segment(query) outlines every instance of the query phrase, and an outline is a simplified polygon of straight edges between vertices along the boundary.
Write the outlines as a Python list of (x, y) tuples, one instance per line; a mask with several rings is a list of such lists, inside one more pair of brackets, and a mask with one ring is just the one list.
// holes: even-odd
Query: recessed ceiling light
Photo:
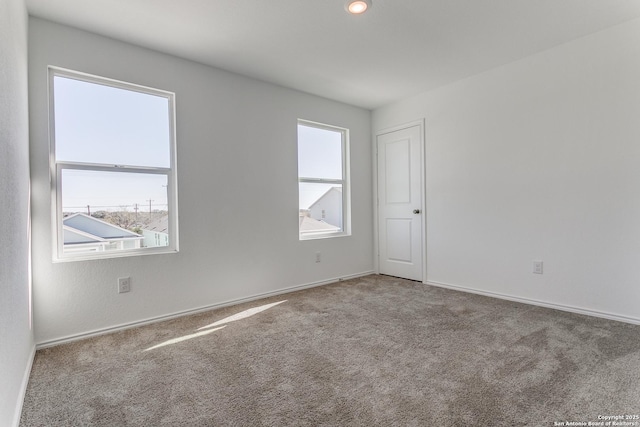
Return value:
[(348, 0), (346, 4), (345, 3), (345, 8), (349, 13), (354, 14), (362, 14), (371, 7), (371, 0)]

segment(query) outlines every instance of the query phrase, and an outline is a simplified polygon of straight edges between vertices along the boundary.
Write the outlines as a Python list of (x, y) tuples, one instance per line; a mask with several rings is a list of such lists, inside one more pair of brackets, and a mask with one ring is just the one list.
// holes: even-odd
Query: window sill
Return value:
[(344, 232), (340, 232), (338, 233), (322, 233), (303, 235), (299, 235), (299, 241), (303, 241), (323, 239), (336, 238), (343, 237), (347, 237), (351, 236), (351, 233)]
[(62, 263), (78, 261), (103, 260), (117, 258), (131, 257), (166, 254), (174, 254), (179, 252), (178, 249), (170, 248), (147, 248), (149, 249), (137, 250), (132, 250), (128, 251), (124, 250), (113, 253), (109, 252), (104, 252), (93, 254), (69, 255), (58, 257), (54, 256), (52, 260), (55, 263)]

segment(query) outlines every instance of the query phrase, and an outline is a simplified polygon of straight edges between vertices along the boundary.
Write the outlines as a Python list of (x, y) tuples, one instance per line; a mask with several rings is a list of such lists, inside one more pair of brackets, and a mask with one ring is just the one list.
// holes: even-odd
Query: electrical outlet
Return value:
[(118, 278), (118, 293), (123, 293), (130, 292), (131, 290), (131, 281), (130, 277), (127, 277), (123, 278)]
[(320, 252), (316, 252), (316, 256), (315, 261), (316, 263), (320, 263), (321, 261), (321, 254)]
[(536, 274), (543, 274), (543, 262), (541, 261), (533, 261), (533, 273)]

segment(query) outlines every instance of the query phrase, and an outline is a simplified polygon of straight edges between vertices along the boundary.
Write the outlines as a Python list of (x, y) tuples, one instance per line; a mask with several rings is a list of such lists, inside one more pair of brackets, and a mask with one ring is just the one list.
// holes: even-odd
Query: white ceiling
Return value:
[(370, 109), (464, 78), (640, 16), (640, 0), (373, 0), (373, 7), (363, 16), (351, 16), (344, 11), (344, 0), (27, 0), (28, 11), (33, 15), (273, 83)]

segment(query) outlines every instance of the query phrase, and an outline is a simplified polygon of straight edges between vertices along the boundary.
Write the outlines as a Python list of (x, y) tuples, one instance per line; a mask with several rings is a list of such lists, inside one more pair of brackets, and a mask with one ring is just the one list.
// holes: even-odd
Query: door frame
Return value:
[(373, 145), (373, 175), (374, 231), (374, 272), (380, 275), (379, 262), (379, 227), (378, 172), (378, 138), (382, 135), (416, 126), (419, 126), (420, 134), (420, 159), (421, 171), (420, 175), (421, 211), (422, 231), (421, 235), (422, 257), (422, 283), (427, 284), (427, 250), (426, 239), (427, 227), (426, 192), (426, 161), (425, 138), (425, 119), (424, 118), (399, 125), (378, 130), (374, 132)]

